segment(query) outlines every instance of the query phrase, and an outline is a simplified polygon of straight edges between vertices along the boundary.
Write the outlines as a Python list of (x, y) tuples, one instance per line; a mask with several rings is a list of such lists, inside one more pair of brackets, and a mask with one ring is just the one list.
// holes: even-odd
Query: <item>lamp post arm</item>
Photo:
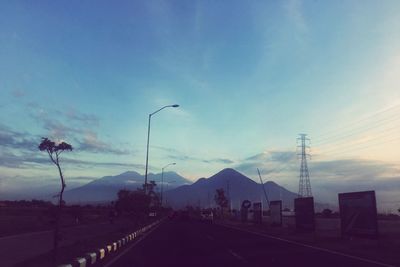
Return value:
[(172, 105), (169, 105), (165, 106), (157, 110), (149, 115), (150, 116), (151, 116), (164, 109), (168, 107), (172, 107)]

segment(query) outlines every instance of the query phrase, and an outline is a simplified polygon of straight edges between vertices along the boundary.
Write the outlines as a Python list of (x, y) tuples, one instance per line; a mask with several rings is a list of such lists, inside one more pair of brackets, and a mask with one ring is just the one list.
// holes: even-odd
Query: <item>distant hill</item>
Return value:
[[(231, 200), (231, 207), (234, 209), (239, 209), (242, 201), (247, 199), (253, 202), (263, 202), (263, 206), (266, 207), (266, 201), (261, 184), (257, 183), (249, 178), (233, 169), (228, 168), (221, 171), (207, 179), (205, 178), (201, 178), (191, 185), (185, 185), (166, 192), (166, 198), (168, 203), (175, 208), (180, 208), (189, 205), (205, 207), (211, 207), (215, 206), (214, 196), (216, 189), (223, 188), (227, 196), (228, 192)], [(264, 184), (269, 200), (283, 200), (283, 207), (293, 208), (293, 201), (298, 195), (289, 191), (272, 181), (269, 181)]]
[[(93, 181), (85, 185), (69, 190), (64, 193), (64, 198), (67, 203), (93, 203), (113, 201), (117, 198), (117, 192), (121, 189), (136, 190), (137, 188), (141, 188), (144, 182), (144, 177), (145, 176), (133, 171), (129, 171), (115, 176), (107, 176)], [(164, 172), (164, 186), (169, 188), (169, 189), (191, 183), (192, 182), (174, 172)], [(150, 173), (148, 176), (148, 181), (154, 180), (158, 185), (156, 189), (159, 189), (161, 178), (161, 173), (157, 174)]]

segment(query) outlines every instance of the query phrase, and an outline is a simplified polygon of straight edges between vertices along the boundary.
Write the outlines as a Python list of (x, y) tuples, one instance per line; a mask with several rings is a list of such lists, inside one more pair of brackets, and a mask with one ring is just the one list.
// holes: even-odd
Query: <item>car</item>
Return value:
[(210, 210), (204, 210), (202, 211), (201, 212), (201, 221), (212, 222), (213, 222), (214, 216), (213, 217), (213, 212)]

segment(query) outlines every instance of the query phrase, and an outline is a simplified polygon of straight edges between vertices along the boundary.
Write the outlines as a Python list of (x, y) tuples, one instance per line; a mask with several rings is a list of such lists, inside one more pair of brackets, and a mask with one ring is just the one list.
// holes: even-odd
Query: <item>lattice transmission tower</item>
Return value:
[(312, 195), (311, 186), (307, 162), (307, 158), (311, 156), (307, 153), (307, 149), (309, 149), (309, 147), (306, 143), (310, 141), (310, 139), (306, 138), (307, 134), (299, 134), (300, 137), (297, 140), (301, 142), (301, 145), (297, 146), (301, 148), (301, 153), (297, 155), (302, 157), (301, 158), (300, 172), (299, 179), (299, 187), (298, 196), (301, 197), (311, 197)]

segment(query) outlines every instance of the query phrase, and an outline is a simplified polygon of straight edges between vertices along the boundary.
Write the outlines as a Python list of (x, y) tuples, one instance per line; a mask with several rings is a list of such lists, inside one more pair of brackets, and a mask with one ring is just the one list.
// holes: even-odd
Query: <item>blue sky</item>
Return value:
[(54, 169), (34, 147), (42, 135), (70, 142), (76, 149), (65, 158), (65, 175), (79, 184), (98, 177), (117, 174), (127, 170), (136, 170), (143, 173), (148, 114), (165, 105), (180, 103), (180, 108), (164, 110), (153, 117), (149, 168), (154, 173), (170, 162), (178, 163), (171, 169), (193, 180), (211, 175), (225, 167), (234, 167), (256, 180), (256, 167), (262, 168), (266, 180), (271, 179), (297, 192), (299, 162), (296, 157), (296, 138), (299, 133), (307, 133), (311, 139), (311, 153), (310, 172), (315, 196), (334, 201), (339, 190), (383, 187), (380, 194), (387, 202), (400, 192), (399, 163), (400, 150), (398, 114), (400, 110), (400, 3), (395, 1), (302, 1), (215, 1), (66, 1), (1, 1), (0, 6), (0, 125), (1, 150), (0, 168), (3, 190), (17, 190), (19, 181), (42, 183), (56, 182)]

